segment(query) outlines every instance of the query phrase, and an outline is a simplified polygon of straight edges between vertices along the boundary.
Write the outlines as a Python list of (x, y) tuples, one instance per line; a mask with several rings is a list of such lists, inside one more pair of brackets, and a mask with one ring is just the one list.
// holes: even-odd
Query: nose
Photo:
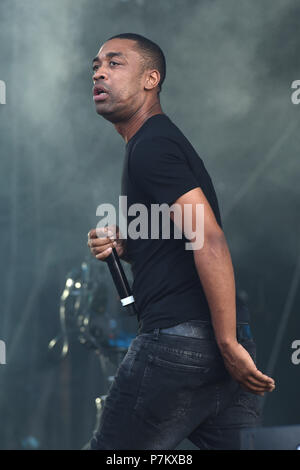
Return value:
[(95, 71), (93, 75), (93, 80), (95, 81), (101, 79), (105, 79), (107, 78), (107, 74), (104, 70), (104, 69), (99, 66)]

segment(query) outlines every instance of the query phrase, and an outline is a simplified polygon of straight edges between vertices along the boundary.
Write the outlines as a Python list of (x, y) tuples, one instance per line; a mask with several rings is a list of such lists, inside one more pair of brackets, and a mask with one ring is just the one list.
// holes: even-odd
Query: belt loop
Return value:
[(161, 328), (155, 328), (153, 331), (153, 339), (158, 340), (160, 329)]

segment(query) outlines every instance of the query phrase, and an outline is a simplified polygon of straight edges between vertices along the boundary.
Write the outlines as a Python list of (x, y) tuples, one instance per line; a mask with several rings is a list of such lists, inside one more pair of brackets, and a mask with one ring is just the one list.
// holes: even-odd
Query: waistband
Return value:
[[(195, 320), (196, 321), (192, 321), (184, 322), (171, 327), (165, 328), (155, 328), (152, 332), (156, 337), (160, 334), (166, 334), (182, 336), (198, 338), (199, 339), (215, 339), (215, 336), (212, 324), (208, 322), (201, 321)], [(237, 325), (236, 332), (237, 336), (237, 340), (253, 339), (249, 323), (241, 323)]]

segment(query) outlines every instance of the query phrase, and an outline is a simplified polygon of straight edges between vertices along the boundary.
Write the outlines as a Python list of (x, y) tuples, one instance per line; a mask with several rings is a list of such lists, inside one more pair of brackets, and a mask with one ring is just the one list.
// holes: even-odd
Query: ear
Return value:
[(160, 75), (159, 71), (154, 69), (155, 70), (148, 71), (145, 82), (145, 89), (147, 90), (151, 90), (155, 88), (159, 84), (160, 80)]

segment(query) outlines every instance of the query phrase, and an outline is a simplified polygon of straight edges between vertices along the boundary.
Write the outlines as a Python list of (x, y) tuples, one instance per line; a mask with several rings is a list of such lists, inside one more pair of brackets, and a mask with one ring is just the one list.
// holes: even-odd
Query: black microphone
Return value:
[(124, 272), (120, 259), (117, 252), (113, 246), (111, 254), (104, 259), (107, 263), (112, 277), (116, 288), (119, 295), (122, 306), (126, 308), (130, 315), (138, 315), (135, 304), (135, 301), (125, 273)]

